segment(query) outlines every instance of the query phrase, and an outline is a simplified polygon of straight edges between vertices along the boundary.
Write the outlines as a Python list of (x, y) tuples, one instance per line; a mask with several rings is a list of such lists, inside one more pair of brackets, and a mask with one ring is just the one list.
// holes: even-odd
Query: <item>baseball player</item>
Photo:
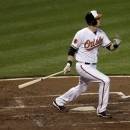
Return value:
[(75, 56), (77, 62), (76, 63), (76, 70), (80, 76), (78, 85), (72, 88), (62, 95), (58, 97), (53, 101), (53, 105), (60, 111), (66, 111), (66, 108), (63, 106), (67, 103), (77, 98), (79, 95), (87, 90), (91, 82), (97, 82), (99, 85), (99, 96), (97, 110), (97, 115), (104, 118), (110, 118), (113, 116), (108, 112), (107, 108), (109, 96), (110, 81), (109, 77), (104, 74), (95, 68), (98, 61), (97, 57), (99, 48), (101, 46), (108, 49), (109, 51), (113, 51), (117, 49), (121, 42), (120, 36), (116, 36), (113, 43), (112, 43), (106, 35), (104, 31), (98, 28), (101, 27), (101, 22), (100, 18), (102, 17), (102, 14), (99, 14), (96, 10), (92, 10), (86, 14), (85, 19), (88, 25), (88, 27), (86, 27), (78, 31), (75, 35), (72, 41), (70, 48), (68, 52), (68, 60), (67, 64), (64, 69), (64, 73), (70, 72), (71, 67), (74, 56)]

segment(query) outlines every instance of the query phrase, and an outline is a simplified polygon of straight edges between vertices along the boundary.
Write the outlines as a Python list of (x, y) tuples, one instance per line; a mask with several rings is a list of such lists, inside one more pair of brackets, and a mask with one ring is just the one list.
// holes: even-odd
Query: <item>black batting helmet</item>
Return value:
[(101, 17), (103, 15), (101, 14), (100, 14), (95, 10), (88, 12), (85, 17), (85, 19), (88, 25), (95, 26), (97, 24), (97, 20), (96, 19)]

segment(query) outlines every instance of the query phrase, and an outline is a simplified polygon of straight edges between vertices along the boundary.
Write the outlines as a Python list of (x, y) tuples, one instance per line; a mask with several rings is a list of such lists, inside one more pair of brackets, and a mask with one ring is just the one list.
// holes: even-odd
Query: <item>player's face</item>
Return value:
[(100, 18), (95, 19), (97, 20), (97, 25), (95, 26), (100, 27), (101, 27), (101, 22)]

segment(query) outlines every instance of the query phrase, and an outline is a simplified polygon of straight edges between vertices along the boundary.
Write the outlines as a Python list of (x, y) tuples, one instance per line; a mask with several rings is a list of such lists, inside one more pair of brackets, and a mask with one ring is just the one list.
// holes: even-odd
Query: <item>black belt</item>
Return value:
[(96, 65), (96, 63), (92, 63), (84, 62), (77, 61), (77, 62), (82, 63), (89, 65)]
[(96, 65), (96, 63), (89, 63), (85, 62), (85, 64), (90, 65)]

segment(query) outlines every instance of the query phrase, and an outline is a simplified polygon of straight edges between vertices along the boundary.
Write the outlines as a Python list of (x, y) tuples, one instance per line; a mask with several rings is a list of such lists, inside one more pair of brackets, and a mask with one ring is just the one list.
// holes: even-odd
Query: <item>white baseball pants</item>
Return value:
[(109, 97), (109, 93), (110, 81), (109, 77), (105, 75), (96, 69), (96, 65), (89, 65), (82, 63), (77, 62), (76, 65), (76, 69), (78, 73), (80, 76), (79, 80), (79, 84), (76, 86), (72, 88), (62, 95), (60, 97), (56, 98), (56, 103), (60, 106), (62, 106), (71, 101), (77, 98), (81, 93), (85, 92), (88, 88), (90, 83), (93, 82), (97, 82), (99, 85), (99, 97), (98, 101), (99, 100), (97, 109), (97, 113), (99, 113), (105, 111), (107, 108), (108, 101)]

